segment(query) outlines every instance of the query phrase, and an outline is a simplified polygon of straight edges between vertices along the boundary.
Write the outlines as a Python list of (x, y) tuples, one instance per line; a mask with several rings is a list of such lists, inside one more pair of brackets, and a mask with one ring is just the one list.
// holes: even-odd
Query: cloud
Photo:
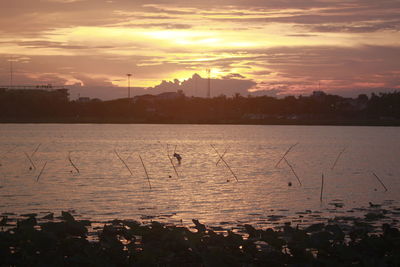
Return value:
[(242, 75), (238, 73), (231, 73), (222, 77), (224, 79), (233, 79), (237, 78), (240, 79), (244, 79), (246, 78)]
[(192, 25), (180, 23), (124, 23), (119, 25), (130, 28), (142, 28), (140, 29), (153, 28), (172, 29), (191, 29), (192, 27)]
[[(208, 78), (202, 78), (199, 74), (194, 74), (192, 77), (182, 82), (176, 79), (172, 81), (162, 81), (160, 84), (153, 87), (147, 88), (146, 92), (152, 94), (156, 94), (169, 91), (175, 92), (181, 90), (188, 96), (206, 97), (208, 88)], [(256, 85), (255, 81), (243, 79), (235, 79), (241, 76), (234, 74), (220, 79), (214, 78), (210, 79), (210, 86), (211, 96), (217, 96), (222, 95), (231, 96), (237, 93), (244, 95), (250, 94), (249, 89)]]
[(376, 21), (372, 22), (370, 21), (358, 23), (359, 24), (349, 25), (344, 23), (336, 24), (330, 24), (318, 25), (308, 26), (308, 29), (313, 32), (331, 32), (354, 33), (372, 33), (382, 31), (389, 31), (396, 32), (400, 30), (400, 20), (391, 20), (393, 21), (378, 22)]
[[(133, 73), (133, 84), (139, 87), (172, 88), (182, 87), (189, 92), (195, 85), (186, 82), (159, 84), (161, 80), (185, 79), (208, 68), (214, 69), (212, 84), (215, 93), (225, 92), (229, 95), (228, 85), (244, 95), (249, 88), (278, 94), (308, 92), (316, 88), (319, 80), (326, 90), (340, 90), (399, 87), (399, 68), (400, 2), (396, 0), (296, 0), (249, 0), (215, 1), (153, 0), (119, 0), (109, 1), (87, 0), (15, 0), (0, 2), (2, 13), (0, 20), (0, 68), (6, 70), (0, 74), (0, 82), (9, 80), (7, 69), (9, 64), (7, 60), (11, 55), (30, 58), (15, 63), (15, 80), (21, 82), (41, 83), (45, 82), (71, 84), (81, 83), (88, 87), (109, 88), (126, 86), (126, 73)], [(198, 95), (205, 95), (206, 85), (198, 84)], [(117, 90), (115, 89), (101, 89), (108, 94)]]
[(72, 45), (68, 45), (64, 43), (60, 42), (40, 41), (21, 41), (23, 42), (18, 42), (16, 43), (20, 46), (23, 46), (31, 48), (53, 48), (72, 49), (86, 49), (90, 48), (86, 46)]
[(266, 66), (277, 73), (274, 82), (266, 82), (263, 87), (276, 87), (276, 81), (280, 84), (286, 84), (288, 90), (292, 91), (303, 87), (309, 91), (317, 89), (320, 81), (324, 90), (340, 90), (344, 91), (359, 88), (357, 89), (372, 87), (400, 88), (400, 75), (398, 63), (400, 59), (400, 47), (374, 46), (365, 46), (363, 47), (346, 48), (330, 47), (313, 47), (291, 48), (286, 47), (270, 49), (264, 52), (264, 56), (260, 56), (259, 60), (264, 60)]
[(263, 89), (251, 92), (251, 95), (254, 96), (258, 97), (259, 96), (265, 96), (276, 97), (280, 97), (285, 94), (285, 90), (283, 90), (278, 88), (276, 89), (269, 89), (263, 90)]
[(315, 37), (319, 35), (314, 34), (288, 34), (285, 36), (294, 37)]
[[(356, 22), (383, 23), (387, 22), (398, 24), (398, 12), (400, 8), (399, 2), (394, 0), (369, 1), (357, 0), (351, 2), (345, 1), (323, 1), (309, 0), (287, 1), (278, 0), (272, 1), (262, 1), (258, 0), (248, 1), (239, 0), (226, 2), (221, 0), (213, 1), (189, 1), (177, 0), (168, 2), (162, 1), (153, 1), (150, 6), (146, 0), (126, 1), (99, 1), (95, 0), (75, 1), (69, 0), (51, 1), (29, 0), (15, 0), (13, 1), (1, 1), (0, 8), (3, 12), (0, 19), (1, 29), (4, 33), (25, 34), (35, 34), (57, 28), (63, 28), (79, 26), (111, 26), (123, 23), (135, 25), (158, 25), (162, 28), (185, 29), (199, 26), (198, 23), (208, 24), (210, 20), (231, 21), (240, 24), (244, 23), (253, 24), (258, 23), (264, 25), (270, 23), (293, 23), (301, 25)], [(161, 20), (171, 20), (171, 22), (160, 23)], [(141, 22), (147, 20), (145, 24)]]

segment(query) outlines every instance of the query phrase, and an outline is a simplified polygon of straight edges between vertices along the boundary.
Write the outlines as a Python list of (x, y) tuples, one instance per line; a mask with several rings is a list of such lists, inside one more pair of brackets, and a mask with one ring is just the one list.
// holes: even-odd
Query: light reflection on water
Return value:
[[(259, 223), (274, 214), (292, 215), (297, 211), (320, 210), (327, 215), (330, 201), (344, 203), (344, 210), (390, 199), (400, 202), (399, 188), (400, 129), (390, 127), (277, 126), (197, 125), (141, 125), (1, 124), (0, 130), (0, 211), (17, 213), (74, 210), (85, 218), (100, 220), (119, 218), (139, 219), (156, 217), (161, 220), (190, 222), (193, 217), (213, 225), (223, 222), (234, 224), (238, 222)], [(289, 167), (283, 162), (275, 169), (275, 164), (289, 147), (300, 142), (286, 157), (300, 178), (303, 185), (299, 186)], [(167, 143), (171, 156), (176, 146), (176, 152), (183, 156), (182, 165), (176, 166), (179, 178), (175, 174), (167, 155)], [(221, 161), (216, 167), (218, 156), (209, 144), (214, 144), (220, 153), (230, 147), (224, 158), (238, 178), (238, 183)], [(24, 153), (31, 155), (40, 143), (39, 149), (32, 157), (37, 169), (29, 170), (30, 163)], [(320, 202), (321, 173), (325, 174), (324, 201)], [(143, 159), (151, 179), (152, 187), (150, 191), (139, 153)], [(378, 174), (390, 190), (386, 193), (371, 172)], [(115, 154), (115, 148), (134, 174), (133, 177)], [(347, 148), (332, 171), (333, 162), (343, 147)], [(78, 175), (67, 159), (69, 151), (72, 160), (81, 171)], [(46, 168), (36, 183), (37, 176), (46, 161)], [(288, 182), (294, 184), (290, 188)]]

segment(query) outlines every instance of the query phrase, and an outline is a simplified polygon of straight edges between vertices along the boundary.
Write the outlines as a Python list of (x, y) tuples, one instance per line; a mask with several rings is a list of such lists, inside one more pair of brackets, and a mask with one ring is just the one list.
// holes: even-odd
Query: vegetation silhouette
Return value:
[(70, 100), (67, 89), (62, 89), (50, 91), (44, 90), (11, 90), (2, 88), (0, 92), (0, 122), (50, 122), (81, 123), (91, 122), (98, 123), (165, 123), (250, 124), (327, 124), (356, 125), (400, 125), (400, 92), (372, 94), (369, 98), (365, 93), (355, 98), (347, 98), (318, 91), (309, 96), (287, 96), (283, 98), (278, 98), (266, 96), (250, 96), (244, 97), (239, 94), (229, 97), (222, 95), (211, 98), (186, 97), (182, 91), (164, 93), (157, 95), (149, 95), (137, 96), (132, 99), (119, 99), (107, 101), (102, 101), (98, 99)]
[(240, 234), (231, 230), (216, 232), (193, 218), (194, 226), (192, 230), (182, 226), (161, 223), (153, 221), (145, 225), (133, 220), (115, 220), (104, 223), (102, 227), (92, 227), (93, 222), (86, 220), (77, 220), (68, 212), (63, 211), (60, 217), (55, 218), (51, 213), (42, 218), (36, 218), (37, 214), (24, 214), (25, 218), (17, 220), (4, 216), (0, 222), (0, 266), (7, 266), (354, 266), (397, 266), (400, 261), (400, 233), (398, 228), (385, 223), (378, 228), (372, 225), (385, 215), (377, 211), (365, 214), (365, 218), (343, 218), (343, 222), (339, 220), (326, 223), (316, 223), (308, 226), (294, 227), (288, 222), (276, 229), (258, 229), (248, 224), (242, 224)]

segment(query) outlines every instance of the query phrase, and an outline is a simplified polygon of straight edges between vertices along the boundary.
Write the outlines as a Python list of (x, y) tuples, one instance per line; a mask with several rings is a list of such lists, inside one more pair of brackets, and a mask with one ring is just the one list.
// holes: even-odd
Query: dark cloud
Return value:
[(246, 78), (242, 75), (238, 73), (231, 73), (222, 77), (224, 79), (244, 79)]
[(23, 41), (21, 42), (17, 42), (17, 45), (32, 48), (53, 48), (72, 49), (87, 49), (90, 48), (86, 46), (72, 45), (68, 45), (60, 42), (40, 41)]
[[(263, 17), (235, 17), (219, 18), (217, 17), (209, 19), (220, 21), (229, 22), (244, 23), (256, 25), (267, 25), (271, 23), (281, 23), (292, 24), (300, 26), (327, 24), (359, 23), (363, 24), (368, 23), (378, 31), (380, 24), (383, 29), (394, 27), (398, 27), (399, 23), (396, 19), (399, 17), (396, 12), (385, 14), (371, 12), (363, 14), (357, 14), (355, 9), (354, 13), (344, 14), (335, 14), (327, 15), (322, 13), (294, 15), (285, 16), (287, 15), (269, 17), (266, 15)], [(377, 22), (378, 21), (385, 21), (385, 23)], [(373, 25), (378, 23), (378, 26)], [(357, 28), (357, 25), (353, 26)]]
[(153, 28), (172, 29), (191, 29), (192, 27), (193, 26), (188, 24), (172, 23), (130, 23), (126, 23), (128, 24), (123, 24), (123, 27), (132, 28), (144, 28), (144, 29), (149, 28)]
[(389, 22), (381, 23), (372, 23), (365, 25), (361, 25), (363, 24), (353, 26), (345, 25), (318, 25), (310, 27), (309, 28), (310, 31), (317, 32), (336, 32), (359, 33), (368, 33), (380, 31), (399, 31), (400, 29), (400, 20), (398, 21)]
[(264, 70), (260, 71), (255, 71), (251, 72), (251, 74), (256, 75), (269, 75), (273, 72), (267, 70)]
[(98, 45), (94, 44), (86, 45), (76, 45), (70, 44), (73, 42), (64, 42), (44, 41), (8, 41), (10, 42), (5, 42), (7, 43), (29, 48), (50, 48), (66, 50), (91, 50), (88, 52), (92, 52), (96, 50), (108, 50), (124, 48), (134, 48), (134, 47), (138, 48), (139, 46), (140, 45), (125, 44), (121, 43), (117, 45)]
[[(64, 28), (78, 26), (109, 26), (126, 23), (137, 24), (131, 21), (154, 20), (154, 22), (146, 25), (157, 25), (160, 20), (182, 19), (198, 14), (202, 15), (194, 20), (193, 24), (187, 23), (168, 23), (159, 25), (168, 29), (187, 29), (207, 20), (220, 20), (251, 24), (259, 24), (263, 25), (274, 22), (304, 25), (321, 25), (322, 28), (315, 27), (316, 30), (325, 31), (331, 31), (335, 30), (353, 32), (398, 28), (398, 15), (400, 7), (399, 1), (393, 0), (386, 0), (374, 1), (370, 0), (340, 1), (305, 0), (291, 1), (276, 0), (272, 1), (263, 1), (259, 0), (245, 1), (239, 0), (226, 2), (221, 0), (187, 1), (182, 0), (168, 1), (152, 1), (150, 6), (146, 0), (127, 1), (117, 0), (111, 2), (94, 0), (76, 1), (51, 1), (29, 0), (16, 0), (12, 1), (1, 1), (0, 6), (3, 14), (0, 18), (1, 32), (8, 33), (34, 35), (40, 32), (58, 28)], [(369, 22), (370, 25), (352, 25), (347, 28), (328, 24), (345, 23), (356, 23), (358, 22)]]
[(313, 34), (288, 34), (285, 36), (292, 37), (316, 37), (319, 35)]

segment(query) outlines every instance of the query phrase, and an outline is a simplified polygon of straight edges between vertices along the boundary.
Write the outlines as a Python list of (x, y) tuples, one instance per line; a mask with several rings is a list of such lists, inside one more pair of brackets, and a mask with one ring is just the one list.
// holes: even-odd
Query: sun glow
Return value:
[[(227, 76), (256, 81), (260, 87), (284, 90), (294, 87), (314, 86), (315, 80), (333, 80), (332, 87), (354, 85), (361, 87), (397, 87), (398, 65), (399, 27), (394, 20), (400, 9), (394, 5), (386, 7), (370, 2), (361, 4), (361, 0), (337, 5), (334, 1), (324, 1), (324, 7), (314, 1), (305, 1), (296, 4), (285, 1), (274, 3), (270, 1), (237, 1), (227, 4), (222, 1), (211, 4), (203, 1), (186, 3), (173, 1), (162, 4), (144, 4), (140, 1), (97, 1), (71, 0), (31, 0), (27, 5), (19, 6), (13, 1), (0, 1), (0, 8), (5, 11), (0, 29), (1, 54), (5, 63), (2, 68), (6, 69), (8, 65), (4, 59), (11, 55), (20, 56), (27, 55), (33, 59), (27, 63), (14, 63), (16, 79), (32, 82), (52, 79), (56, 82), (63, 81), (67, 84), (81, 83), (86, 85), (127, 87), (125, 73), (134, 73), (133, 86), (155, 86), (163, 80), (186, 79), (197, 73), (206, 78), (205, 69), (210, 68), (212, 77), (219, 78)], [(0, 81), (10, 79), (4, 70), (0, 75)], [(47, 74), (33, 76), (28, 73)]]

